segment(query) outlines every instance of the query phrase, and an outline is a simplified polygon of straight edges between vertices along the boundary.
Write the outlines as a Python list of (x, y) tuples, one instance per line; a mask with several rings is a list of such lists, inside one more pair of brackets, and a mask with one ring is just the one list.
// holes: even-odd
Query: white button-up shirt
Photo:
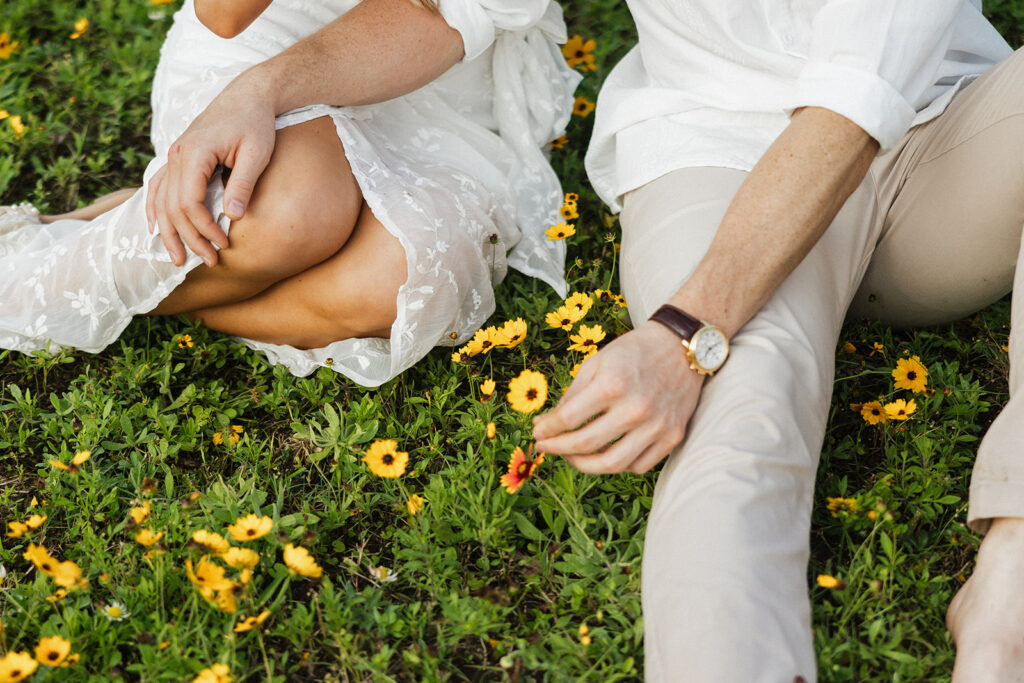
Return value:
[(628, 4), (638, 27), (639, 42), (610, 73), (599, 95), (594, 133), (586, 158), (587, 171), (597, 193), (615, 211), (623, 194), (676, 169), (694, 166), (717, 166), (750, 170), (788, 123), (794, 109), (804, 106), (822, 106), (847, 117), (879, 141), (882, 152), (894, 146), (909, 129), (940, 114), (958, 90), (1012, 51), (981, 13), (981, 0), (631, 0)]

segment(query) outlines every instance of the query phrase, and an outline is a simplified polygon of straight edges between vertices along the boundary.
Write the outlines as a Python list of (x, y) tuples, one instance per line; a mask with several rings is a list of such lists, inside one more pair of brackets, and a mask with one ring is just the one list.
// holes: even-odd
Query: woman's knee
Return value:
[(330, 118), (317, 120), (279, 131), (274, 155), (256, 187), (244, 217), (232, 223), (229, 233), (230, 247), (220, 252), (226, 266), (256, 278), (274, 282), (308, 269), (337, 253), (349, 238), (360, 214), (362, 197)]

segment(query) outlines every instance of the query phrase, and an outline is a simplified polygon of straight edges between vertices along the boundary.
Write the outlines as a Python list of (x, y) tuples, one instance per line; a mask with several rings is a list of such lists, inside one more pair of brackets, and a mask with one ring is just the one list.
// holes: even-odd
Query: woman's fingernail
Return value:
[(241, 217), (244, 212), (245, 206), (238, 200), (232, 200), (229, 204), (229, 214), (234, 217), (237, 218)]

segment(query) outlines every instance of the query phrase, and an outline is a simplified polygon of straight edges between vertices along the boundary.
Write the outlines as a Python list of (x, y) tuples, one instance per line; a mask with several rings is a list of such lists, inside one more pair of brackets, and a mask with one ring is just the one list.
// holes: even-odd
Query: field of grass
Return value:
[[(525, 343), (455, 364), (443, 348), (379, 390), (362, 389), (328, 369), (299, 379), (227, 337), (174, 319), (139, 319), (104, 353), (0, 354), (0, 653), (34, 652), (41, 639), (58, 635), (70, 642), (73, 664), (65, 668), (39, 667), (34, 680), (189, 680), (217, 663), (236, 680), (635, 680), (643, 676), (639, 559), (656, 473), (592, 478), (550, 457), (518, 491), (509, 495), (499, 482), (514, 449), (529, 447), (529, 416), (513, 411), (506, 397), (510, 381), (526, 367), (544, 372), (553, 405), (582, 356), (569, 349), (568, 335), (543, 321), (562, 301), (535, 281), (513, 274), (500, 286), (494, 325), (521, 316), (528, 324)], [(964, 527), (968, 481), (978, 440), (1006, 397), (1008, 300), (954, 325), (905, 333), (867, 322), (848, 324), (837, 357), (837, 380), (818, 482), (808, 577), (822, 681), (947, 681), (955, 652), (943, 624), (945, 607), (970, 570), (980, 539)], [(29, 199), (46, 212), (68, 210), (113, 189), (137, 183), (150, 156), (148, 92), (162, 37), (178, 4), (156, 5), (147, 0), (20, 0), (0, 7), (0, 204)], [(571, 291), (616, 290), (617, 221), (599, 204), (583, 173), (582, 159), (593, 116), (574, 117), (565, 146), (551, 150), (566, 191), (580, 193), (576, 234), (569, 238)], [(583, 0), (566, 9), (570, 33), (596, 39), (596, 69), (587, 72), (578, 94), (591, 100), (611, 66), (636, 39), (623, 2)], [(912, 397), (894, 386), (892, 369), (910, 355), (927, 366), (927, 390), (913, 394), (918, 410), (906, 420), (871, 426), (850, 405)], [(201, 529), (228, 536), (227, 527), (248, 514), (270, 517), (273, 530), (256, 540), (230, 543), (256, 551), (210, 560), (218, 541), (193, 538)], [(379, 478), (362, 461), (372, 443), (388, 440), (409, 457), (403, 477)], [(1024, 0), (1003, 0), (986, 8), (1012, 45), (1024, 31)], [(597, 300), (581, 324), (600, 324), (611, 338), (627, 329), (627, 313), (613, 302)], [(284, 560), (287, 545), (305, 547), (323, 572), (317, 579), (299, 564)], [(53, 554), (51, 577), (24, 558), (32, 543)], [(836, 577), (843, 590), (816, 585), (821, 573)], [(489, 401), (481, 388), (489, 377), (498, 387)], [(246, 618), (263, 614), (266, 620), (245, 631)]]

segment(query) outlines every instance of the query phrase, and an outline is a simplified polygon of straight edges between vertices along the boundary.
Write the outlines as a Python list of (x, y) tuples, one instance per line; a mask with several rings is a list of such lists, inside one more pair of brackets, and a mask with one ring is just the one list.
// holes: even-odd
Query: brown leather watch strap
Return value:
[(695, 332), (702, 326), (701, 322), (678, 308), (669, 304), (665, 304), (655, 311), (650, 320), (660, 323), (676, 334), (684, 341), (689, 342)]

